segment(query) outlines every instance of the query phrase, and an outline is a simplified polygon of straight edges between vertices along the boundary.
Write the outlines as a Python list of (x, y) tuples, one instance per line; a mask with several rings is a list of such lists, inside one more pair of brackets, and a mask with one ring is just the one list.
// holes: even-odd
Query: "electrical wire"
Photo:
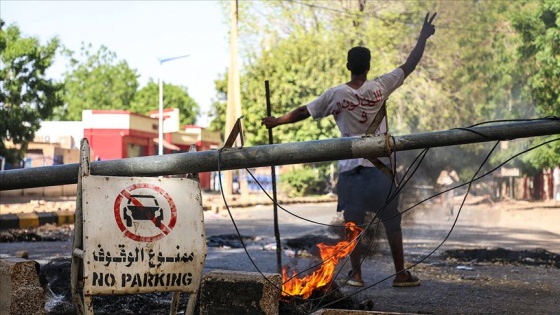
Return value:
[[(449, 231), (441, 243), (433, 250), (426, 256), (419, 261), (413, 264), (409, 267), (404, 269), (403, 271), (408, 270), (419, 264), (424, 261), (436, 252), (445, 242), (451, 234), (455, 226), (467, 196), (470, 189), (470, 184), (468, 190), (458, 211), (457, 215), (453, 224)], [(397, 273), (390, 275), (381, 280), (363, 288), (355, 292), (348, 296), (321, 306), (321, 307), (325, 307), (335, 303), (366, 290), (395, 276)], [(475, 174), (475, 176), (489, 158), (491, 153), (492, 153), (499, 143), (499, 140), (494, 146), (483, 163), (480, 166), (478, 170)]]
[[(350, 240), (350, 242), (359, 242), (364, 237), (367, 230), (375, 223), (376, 231), (374, 232), (374, 236), (376, 235), (379, 224), (383, 222), (382, 220), (376, 224), (375, 219), (380, 215), (381, 215), (386, 206), (391, 202), (406, 185), (412, 176), (416, 171), (420, 165), (422, 160), (426, 155), (429, 149), (424, 149), (417, 157), (408, 168), (404, 176), (406, 179), (399, 186), (394, 194), (391, 194), (392, 186), (386, 198), (386, 202), (378, 211), (374, 211), (375, 214), (368, 224), (356, 225), (363, 228), (363, 231), (354, 240)], [(335, 225), (318, 222), (301, 217), (289, 211), (277, 203), (275, 204), (287, 213), (304, 221), (331, 227), (339, 227), (344, 228), (344, 225)], [(273, 202), (275, 202), (260, 183), (248, 169), (245, 169), (255, 181), (265, 195)], [(313, 265), (291, 277), (288, 281), (308, 271), (320, 266), (320, 264)], [(409, 177), (406, 176), (412, 167), (421, 156), (421, 161), (417, 164), (415, 169)], [(393, 156), (395, 160), (393, 165), (396, 165), (396, 151)], [(396, 171), (393, 169), (393, 177), (396, 176)], [(345, 245), (341, 250), (348, 248)], [(367, 253), (363, 256), (367, 258)], [(390, 182), (395, 182), (394, 179)], [(369, 245), (373, 245), (373, 241), (372, 243)], [(336, 251), (333, 255), (337, 253)], [(394, 218), (392, 217), (388, 219)]]
[[(228, 204), (222, 189), (221, 190), (222, 196), (230, 217), (233, 223), (243, 248), (253, 266), (263, 277), (267, 281), (278, 289), (284, 292), (282, 288), (279, 288), (267, 278), (265, 277), (263, 273), (258, 267), (250, 256), (238, 228), (232, 215)], [(308, 271), (313, 270), (320, 266), (324, 261), (319, 262), (319, 263), (312, 265), (306, 269), (302, 270), (286, 280), (284, 283), (288, 282), (294, 278)], [(374, 223), (376, 216), (368, 223), (366, 227), (358, 236), (355, 240), (350, 241), (351, 243), (355, 241), (359, 244), (366, 231)], [(220, 183), (220, 188), (222, 187), (221, 174), (221, 154), (222, 148), (218, 153), (218, 172)], [(335, 292), (331, 292), (319, 298), (313, 299), (304, 299), (298, 296), (291, 295), (292, 298), (300, 300), (312, 301), (317, 300), (321, 300)], [(255, 180), (259, 186), (270, 199), (270, 196), (258, 181), (257, 179), (253, 177), (252, 173), (247, 169), (247, 170)], [(409, 180), (416, 171), (420, 163), (418, 164), (413, 172), (407, 179), (405, 183)], [(422, 160), (428, 150), (424, 149), (419, 156), (422, 155)], [(397, 193), (392, 196), (388, 195), (387, 200), (392, 200)], [(332, 278), (337, 278), (341, 270), (340, 268), (339, 271)], [(327, 260), (333, 257), (336, 253), (325, 259)], [(386, 206), (382, 206), (382, 207), (379, 211), (383, 211)], [(360, 265), (364, 262), (365, 258), (363, 258), (360, 263)], [(418, 157), (413, 161), (413, 165), (417, 161)], [(399, 191), (405, 186), (401, 184)], [(410, 169), (410, 166), (405, 174), (406, 175)], [(290, 212), (281, 207), (281, 208), (289, 213)], [(370, 249), (373, 244), (373, 240), (370, 246)], [(347, 260), (341, 265), (344, 266)], [(332, 281), (328, 286), (332, 285)], [(373, 233), (377, 233), (377, 230)], [(346, 248), (351, 245), (347, 245)], [(378, 213), (375, 214), (377, 217)], [(378, 224), (376, 227), (378, 228)], [(347, 278), (345, 282), (348, 280)]]
[[(495, 144), (470, 181), (453, 187), (425, 199), (401, 212), (400, 215), (411, 210), (422, 203), (449, 191), (468, 185), (467, 191), (464, 197), (455, 219), (449, 231), (446, 236), (438, 246), (424, 257), (404, 270), (408, 270), (421, 263), (434, 254), (448, 239), (455, 227), (466, 199), (470, 191), (472, 183), (488, 175), (518, 156), (526, 153), (539, 147), (556, 141), (560, 141), (560, 137), (542, 143), (522, 151), (514, 155), (493, 169), (480, 176), (477, 176), (492, 154), (500, 141)], [(220, 182), (220, 190), (230, 218), (239, 237), (242, 246), (251, 263), (258, 272), (272, 285), (282, 291), (282, 288), (279, 288), (266, 277), (251, 257), (246, 246), (228, 205), (222, 188), (221, 171), (221, 153), (224, 148), (220, 148), (218, 155), (218, 175)], [(427, 153), (429, 148), (420, 152), (403, 175), (403, 181), (397, 186), (394, 195), (389, 193), (386, 199), (386, 204), (396, 197), (416, 172)], [(393, 274), (368, 286), (360, 289), (347, 296), (325, 304), (319, 304), (321, 308), (328, 306), (341, 301), (370, 288), (395, 276), (397, 274)], [(305, 221), (327, 226), (342, 227), (339, 225), (333, 225), (316, 222), (294, 214), (278, 204), (278, 206), (283, 210), (289, 214)], [(356, 240), (359, 242), (368, 228), (372, 225), (379, 213), (376, 213), (373, 219), (369, 222)], [(474, 132), (484, 137), (487, 137), (469, 128), (492, 122), (484, 122), (465, 128), (453, 128)], [(264, 193), (270, 198), (270, 196), (249, 170), (247, 170)], [(530, 121), (539, 119), (534, 119), (530, 120), (511, 120), (493, 121), (493, 122)], [(407, 177), (408, 173), (419, 159), (420, 159), (413, 172)], [(549, 119), (560, 120), (557, 116), (551, 116), (540, 119)], [(308, 271), (319, 266), (323, 262), (311, 267), (305, 271)], [(322, 297), (314, 300), (323, 300), (326, 294)], [(365, 257), (360, 261), (360, 265), (365, 261)], [(292, 298), (299, 299), (302, 297), (292, 296)], [(396, 165), (396, 153), (394, 156), (395, 162), (393, 165)], [(373, 241), (368, 248), (368, 253), (371, 248)], [(337, 273), (333, 278), (337, 277), (341, 269)], [(375, 234), (379, 227), (377, 223)], [(384, 207), (378, 210), (383, 211)], [(396, 176), (396, 172), (393, 172), (394, 176)], [(304, 299), (309, 301), (313, 299)]]
[[(250, 261), (255, 268), (271, 285), (276, 286), (272, 282), (267, 279), (262, 272), (255, 263), (250, 256), (238, 228), (232, 215), (228, 204), (222, 189), (220, 189), (226, 208), (235, 228), (238, 235), (243, 248), (250, 260)], [(321, 265), (325, 261), (321, 261), (321, 262), (311, 266), (293, 275), (284, 282), (285, 283), (308, 271), (315, 269)], [(350, 241), (350, 243), (355, 242), (359, 243), (364, 235), (366, 230), (372, 225), (375, 219), (375, 215), (374, 217), (362, 232), (355, 239)], [(221, 148), (218, 153), (218, 175), (220, 182), (220, 188), (222, 187), (221, 174), (221, 153), (224, 148)], [(249, 173), (255, 180), (258, 185), (267, 196), (274, 202), (275, 202), (266, 191), (259, 182), (252, 174), (248, 169), (246, 169)], [(394, 196), (390, 197), (390, 194), (385, 200), (392, 200)], [(316, 299), (304, 299), (308, 301), (316, 300), (324, 298), (324, 297)], [(296, 299), (303, 299), (303, 298), (296, 296), (290, 296)], [(335, 253), (326, 259), (328, 260), (333, 257), (337, 253)], [(333, 277), (336, 278), (340, 272), (340, 268), (337, 274)], [(292, 213), (281, 207), (280, 208), (282, 209), (291, 214)], [(427, 149), (421, 151), (424, 152), (424, 157)], [(297, 216), (298, 217), (308, 221), (307, 219)], [(384, 205), (380, 210), (381, 212), (384, 208)], [(276, 288), (282, 291), (283, 292), (282, 288)], [(407, 173), (411, 169), (407, 168)], [(413, 176), (411, 175), (406, 182)], [(348, 245), (343, 248), (346, 248), (351, 245)], [(399, 188), (402, 189), (403, 185)], [(360, 264), (363, 263), (363, 259)], [(416, 158), (413, 163), (417, 160)], [(370, 244), (373, 245), (373, 242)], [(414, 174), (415, 170), (412, 174)]]
[[(503, 162), (493, 169), (478, 177), (477, 175), (488, 160), (500, 141), (496, 142), (492, 149), (487, 156), (469, 182), (456, 186), (438, 194), (438, 195), (463, 186), (468, 184), (468, 187), (460, 206), (455, 219), (448, 233), (439, 245), (424, 257), (403, 270), (408, 270), (423, 262), (434, 254), (448, 239), (455, 227), (467, 197), (470, 191), (473, 182), (482, 178), (495, 171), (510, 161), (519, 156), (535, 149), (539, 147), (553, 142), (560, 141), (560, 138), (556, 138), (544, 142), (515, 154)], [(357, 290), (348, 296), (330, 302), (324, 305), (321, 305), (321, 308), (337, 303), (354, 295), (356, 295), (381, 283), (395, 276), (397, 274), (392, 274), (370, 285)], [(421, 201), (423, 202), (432, 198), (431, 197)], [(406, 210), (406, 211), (410, 210), (412, 207)], [(315, 308), (312, 312), (316, 310)]]
[[(352, 17), (361, 18), (369, 12), (359, 12), (354, 10), (340, 9), (332, 8), (311, 3), (307, 3), (303, 1), (287, 0), (288, 2), (308, 7), (314, 9), (325, 11), (329, 11), (341, 14)], [(440, 29), (446, 29), (461, 32), (465, 32), (469, 33), (478, 32), (486, 34), (490, 33), (503, 34), (518, 34), (519, 32), (512, 30), (507, 30), (494, 28), (490, 29), (480, 29), (461, 27), (452, 26), (446, 25), (438, 25), (437, 28)], [(421, 24), (415, 23), (410, 23), (407, 25), (417, 26), (421, 26)], [(505, 21), (494, 20), (496, 21), (490, 21), (490, 23), (499, 23)], [(386, 21), (379, 17), (378, 17), (382, 21)]]
[[(359, 245), (366, 233), (374, 223), (376, 230), (373, 232), (374, 236), (369, 244), (365, 255), (363, 255), (360, 265), (364, 262), (366, 257), (373, 247), (375, 237), (379, 231), (379, 226), (383, 221), (381, 220), (375, 225), (375, 219), (380, 216), (386, 207), (398, 194), (407, 184), (417, 170), (428, 151), (428, 149), (424, 149), (413, 161), (403, 176), (403, 180), (393, 195), (390, 191), (394, 188), (391, 184), (391, 188), (386, 198), (386, 202), (378, 211), (374, 211), (375, 215), (356, 238), (350, 241), (351, 244), (355, 242)], [(310, 265), (309, 267), (298, 272), (286, 280), (287, 283), (294, 278), (311, 270), (313, 270), (320, 266), (325, 261), (321, 261), (320, 263)], [(294, 214), (284, 208), (276, 203), (278, 207), (290, 214), (305, 221), (316, 223), (320, 225), (325, 225), (335, 227), (344, 227), (339, 225), (331, 225), (313, 221)], [(272, 202), (275, 202), (260, 183), (247, 168), (246, 170)], [(420, 157), (420, 160), (409, 177), (406, 176), (413, 167)], [(332, 258), (336, 254), (351, 245), (347, 245), (337, 252), (336, 252), (325, 260)], [(396, 170), (393, 168), (393, 178), (390, 182), (395, 183)], [(315, 300), (321, 300), (331, 293), (328, 293), (322, 297), (315, 299), (307, 299), (308, 301)], [(337, 278), (342, 269), (341, 267), (332, 278)], [(393, 166), (396, 166), (396, 152), (394, 152), (393, 157), (394, 161)], [(348, 260), (345, 260), (342, 265), (343, 268)], [(345, 283), (351, 278), (349, 277), (343, 281)], [(328, 288), (332, 285), (332, 281), (326, 291), (331, 292)], [(390, 136), (394, 143), (395, 142), (394, 137)]]
[(240, 242), (244, 250), (252, 265), (254, 266), (258, 273), (260, 273), (263, 278), (278, 290), (283, 291), (282, 287), (278, 288), (275, 283), (268, 279), (256, 264), (249, 253), (246, 245), (231, 212), (230, 208), (227, 202), (224, 192), (222, 188), (223, 187), (222, 183), (221, 174), (221, 153), (225, 148), (223, 147), (218, 150), (218, 174), (220, 191), (226, 208), (239, 239)]

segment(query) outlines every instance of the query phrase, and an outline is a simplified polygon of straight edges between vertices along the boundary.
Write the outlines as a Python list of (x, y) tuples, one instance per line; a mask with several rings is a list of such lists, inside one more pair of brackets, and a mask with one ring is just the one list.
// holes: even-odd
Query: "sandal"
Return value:
[(346, 284), (351, 286), (358, 287), (364, 287), (364, 285), (365, 285), (363, 281), (356, 280), (350, 279), (349, 278), (346, 282)]
[(416, 286), (420, 285), (420, 279), (417, 277), (411, 274), (410, 271), (407, 270), (406, 272), (408, 276), (408, 279), (405, 281), (393, 281), (393, 287), (409, 287)]
[(349, 278), (345, 283), (345, 284), (356, 287), (364, 287), (364, 285), (365, 285), (363, 281), (351, 279), (350, 276), (351, 278), (353, 274), (353, 270), (351, 270), (348, 272), (348, 276)]

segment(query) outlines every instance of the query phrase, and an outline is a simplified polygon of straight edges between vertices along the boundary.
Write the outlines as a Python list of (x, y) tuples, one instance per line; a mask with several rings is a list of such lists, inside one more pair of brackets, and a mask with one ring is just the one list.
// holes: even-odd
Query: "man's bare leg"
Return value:
[(404, 281), (408, 280), (408, 274), (404, 272), (404, 256), (402, 234), (402, 230), (391, 232), (391, 233), (387, 232), (387, 236), (393, 260), (396, 274), (395, 281)]
[(364, 281), (362, 280), (361, 267), (361, 245), (359, 241), (358, 243), (350, 254), (350, 257), (352, 269), (351, 279), (358, 281)]

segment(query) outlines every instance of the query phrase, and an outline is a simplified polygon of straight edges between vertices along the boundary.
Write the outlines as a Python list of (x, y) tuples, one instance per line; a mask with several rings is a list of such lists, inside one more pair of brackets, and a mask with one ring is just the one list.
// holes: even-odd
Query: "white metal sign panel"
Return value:
[(169, 291), (196, 292), (199, 286), (206, 254), (206, 246), (200, 189), (197, 181), (184, 178), (131, 178), (100, 176), (84, 176), (83, 181), (83, 211), (84, 291), (86, 295), (143, 293)]

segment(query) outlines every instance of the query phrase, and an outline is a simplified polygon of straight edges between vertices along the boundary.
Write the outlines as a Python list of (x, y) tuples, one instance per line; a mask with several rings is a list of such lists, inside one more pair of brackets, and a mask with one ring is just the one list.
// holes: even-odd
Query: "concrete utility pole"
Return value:
[[(224, 134), (224, 139), (226, 139), (232, 130), (236, 120), (241, 116), (240, 84), (238, 64), (237, 62), (238, 56), (237, 48), (238, 20), (238, 0), (230, 0), (231, 23), (230, 30), (230, 65), (228, 75), (227, 107), (226, 112), (226, 120)], [(227, 171), (222, 173), (224, 179), (222, 182), (224, 186), (222, 189), (225, 195), (230, 197), (233, 193), (233, 181), (234, 171)], [(238, 176), (238, 183), (242, 182), (240, 176)]]

